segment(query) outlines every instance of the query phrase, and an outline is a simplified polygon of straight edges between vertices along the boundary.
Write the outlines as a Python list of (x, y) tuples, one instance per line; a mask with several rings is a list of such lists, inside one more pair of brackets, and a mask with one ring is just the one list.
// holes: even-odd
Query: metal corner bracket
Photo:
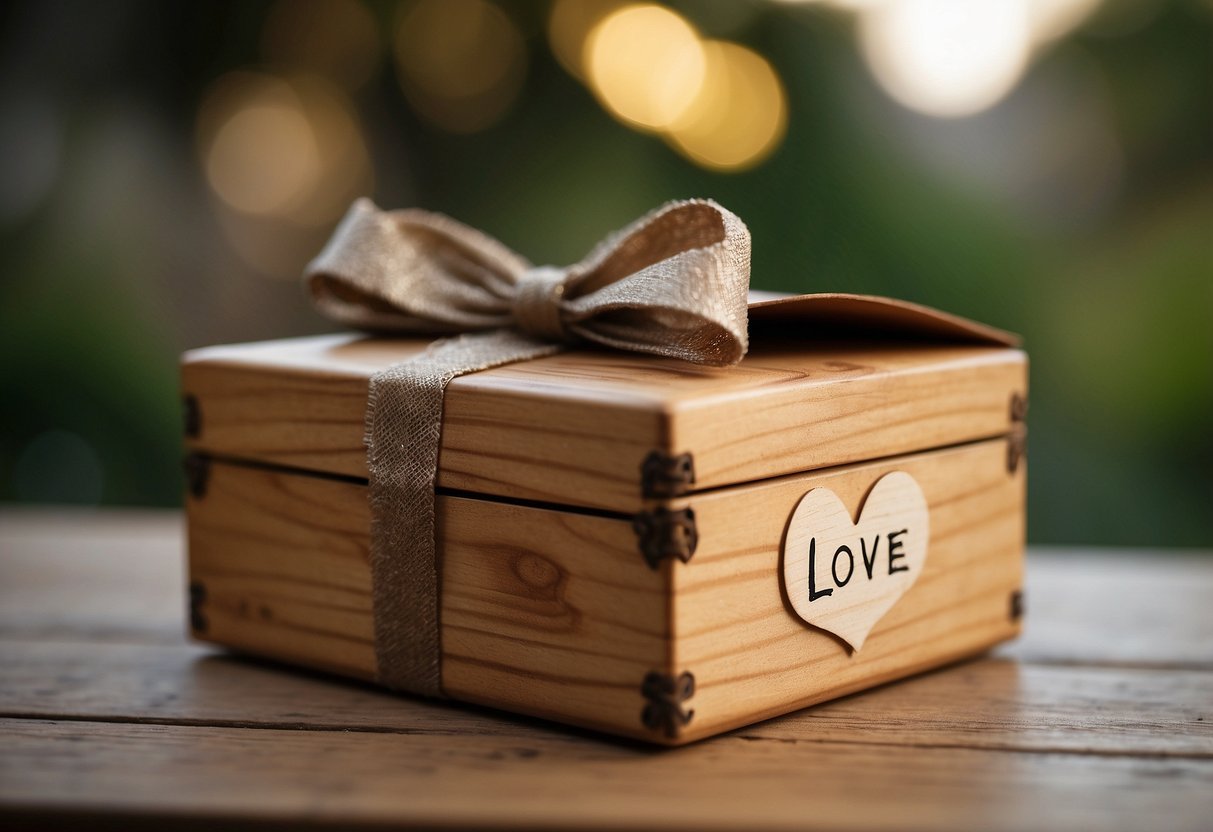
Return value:
[(646, 456), (641, 466), (641, 476), (642, 494), (645, 499), (663, 499), (681, 496), (687, 493), (695, 483), (693, 456), (689, 453), (671, 455), (655, 450)]
[(189, 585), (189, 619), (191, 629), (196, 632), (206, 632), (208, 625), (208, 621), (202, 610), (202, 606), (206, 599), (207, 594), (205, 585), (197, 581), (192, 581)]
[(1021, 423), (1026, 422), (1028, 407), (1028, 399), (1026, 395), (1015, 392), (1010, 397), (1009, 415), (1012, 423)]
[(183, 424), (184, 433), (187, 438), (196, 439), (201, 435), (202, 425), (202, 418), (200, 405), (197, 397), (192, 394), (186, 394), (182, 396)]
[(641, 715), (644, 726), (650, 730), (663, 731), (668, 738), (677, 738), (682, 729), (689, 724), (694, 715), (694, 711), (683, 706), (695, 693), (695, 680), (693, 674), (688, 671), (676, 676), (654, 671), (647, 674), (641, 686), (641, 692), (647, 703), (644, 707)]
[(1014, 474), (1018, 471), (1021, 462), (1027, 453), (1027, 439), (1026, 432), (1021, 428), (1010, 433), (1007, 437), (1008, 443), (1006, 461), (1007, 473)]
[(192, 452), (186, 455), (183, 462), (188, 492), (192, 497), (200, 499), (206, 495), (211, 471), (211, 460), (209, 456), (200, 453)]
[(646, 563), (655, 571), (663, 559), (674, 558), (684, 563), (689, 562), (698, 544), (698, 534), (693, 510), (689, 507), (675, 510), (659, 507), (652, 510), (641, 512), (634, 516), (632, 526), (638, 538), (638, 545)]

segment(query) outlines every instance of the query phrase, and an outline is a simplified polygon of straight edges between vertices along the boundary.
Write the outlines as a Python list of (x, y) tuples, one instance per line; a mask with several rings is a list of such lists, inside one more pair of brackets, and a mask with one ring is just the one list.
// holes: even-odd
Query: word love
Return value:
[[(840, 588), (846, 586), (854, 575), (855, 569), (855, 556), (851, 546), (839, 545), (833, 555), (831, 568), (834, 584)], [(900, 538), (908, 533), (908, 529), (887, 533), (888, 547), (888, 575), (910, 570), (908, 565), (895, 565), (895, 561), (904, 560), (903, 545)], [(811, 538), (809, 548), (809, 602), (833, 595), (833, 588), (817, 590), (816, 573), (816, 538)], [(881, 538), (879, 535), (871, 539), (871, 557), (869, 557), (867, 540), (860, 539), (861, 554), (868, 580), (872, 580)], [(839, 562), (844, 556), (846, 561), (840, 578)]]
[(783, 580), (786, 594), (797, 615), (807, 623), (838, 636), (856, 651), (860, 650), (873, 628), (915, 582), (926, 561), (929, 532), (929, 509), (921, 489), (911, 475), (898, 471), (883, 476), (870, 490), (857, 521), (834, 492), (825, 488), (813, 489), (802, 498), (791, 516), (783, 548)]

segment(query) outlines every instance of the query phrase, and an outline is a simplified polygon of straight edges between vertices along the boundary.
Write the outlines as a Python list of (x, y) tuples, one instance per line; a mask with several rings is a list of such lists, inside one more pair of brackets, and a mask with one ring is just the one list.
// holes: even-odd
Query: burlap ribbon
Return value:
[(568, 268), (535, 267), (497, 241), (448, 217), (417, 210), (382, 212), (367, 200), (356, 201), (323, 251), (304, 271), (313, 302), (325, 315), (350, 326), (381, 333), (464, 334), (437, 341), (421, 354), (372, 375), (366, 421), (372, 523), (371, 552), (375, 646), (380, 680), (390, 687), (433, 696), (441, 696), (438, 558), (436, 553), (435, 494), (445, 386), (460, 375), (557, 352), (578, 341), (712, 365), (736, 364), (746, 352), (750, 238), (743, 221), (712, 201), (697, 200), (669, 203), (600, 243), (584, 260)]

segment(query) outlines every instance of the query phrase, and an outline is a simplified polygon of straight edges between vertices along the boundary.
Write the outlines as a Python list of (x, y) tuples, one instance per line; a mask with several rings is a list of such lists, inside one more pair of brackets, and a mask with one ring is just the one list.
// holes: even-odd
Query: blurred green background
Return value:
[(0, 13), (0, 501), (171, 506), (181, 501), (177, 354), (193, 346), (326, 331), (295, 282), (353, 196), (369, 193), (384, 207), (424, 206), (477, 225), (540, 264), (573, 262), (604, 234), (668, 199), (710, 195), (744, 218), (753, 233), (753, 286), (767, 290), (868, 292), (912, 299), (1020, 332), (1032, 357), (1029, 538), (1035, 542), (1213, 546), (1213, 2), (1194, 0), (868, 0), (682, 2), (662, 8), (619, 2), (468, 0), (159, 3), (7, 3)]

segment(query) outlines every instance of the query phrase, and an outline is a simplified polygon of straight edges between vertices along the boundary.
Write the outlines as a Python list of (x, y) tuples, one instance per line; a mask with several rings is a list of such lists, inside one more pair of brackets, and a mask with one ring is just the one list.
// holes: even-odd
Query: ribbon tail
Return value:
[(440, 449), (444, 391), (448, 383), (459, 376), (497, 366), (552, 354), (565, 349), (561, 344), (539, 341), (515, 331), (504, 329), (438, 341), (421, 354), (371, 376), (365, 439), (368, 450), (369, 488), (372, 520), (370, 556), (375, 646), (378, 680), (391, 688), (434, 697), (442, 697), (441, 676), (440, 581), (438, 563), (435, 482)]

